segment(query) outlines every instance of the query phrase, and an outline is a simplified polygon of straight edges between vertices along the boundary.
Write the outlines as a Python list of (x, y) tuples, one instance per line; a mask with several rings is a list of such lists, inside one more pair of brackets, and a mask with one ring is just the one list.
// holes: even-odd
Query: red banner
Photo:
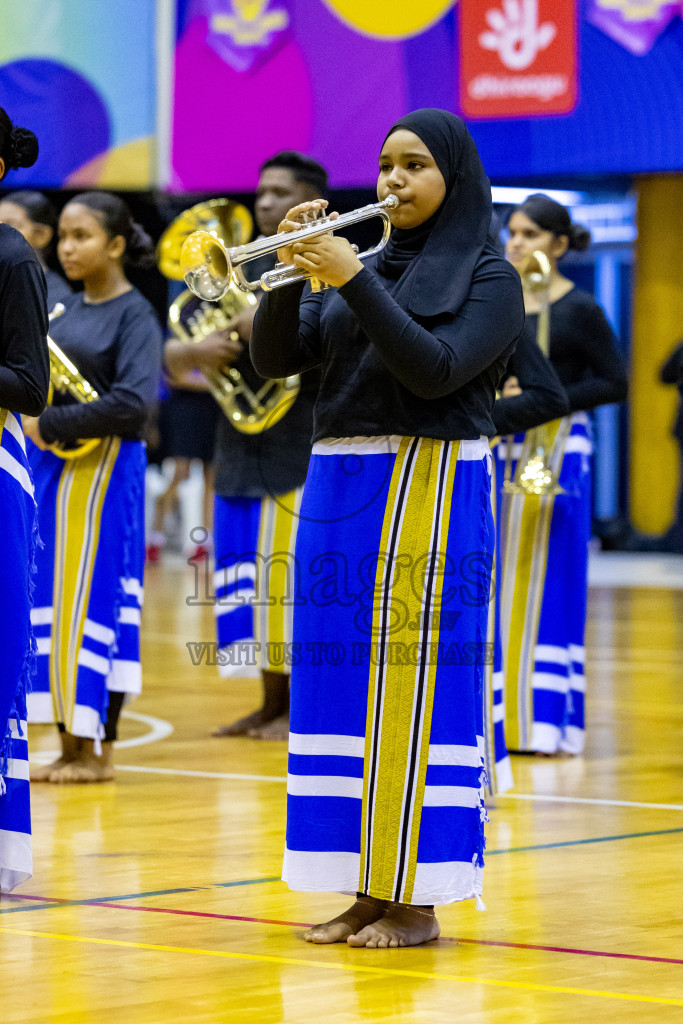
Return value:
[(460, 17), (460, 105), (466, 117), (473, 118), (502, 118), (557, 115), (573, 111), (577, 98), (576, 0), (461, 0), (458, 5)]

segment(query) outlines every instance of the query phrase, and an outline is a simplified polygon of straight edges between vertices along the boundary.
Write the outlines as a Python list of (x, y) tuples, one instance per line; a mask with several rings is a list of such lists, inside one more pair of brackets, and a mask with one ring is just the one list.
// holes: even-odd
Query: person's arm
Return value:
[(13, 267), (0, 300), (0, 407), (29, 416), (38, 416), (46, 406), (49, 384), (49, 360), (46, 336), (48, 331), (46, 285), (42, 270), (38, 264), (28, 260)]
[(683, 341), (674, 349), (671, 355), (661, 367), (660, 376), (662, 383), (679, 385), (677, 386), (683, 386)]
[(518, 340), (516, 349), (508, 362), (507, 375), (517, 377), (521, 393), (511, 397), (502, 397), (496, 401), (492, 415), (497, 433), (502, 435), (518, 433), (569, 414), (569, 398), (549, 360), (544, 356), (535, 340), (523, 332)]
[(524, 322), (523, 297), (518, 275), (502, 261), (496, 259), (482, 265), (474, 275), (468, 297), (455, 316), (446, 316), (430, 331), (420, 325), (394, 301), (377, 277), (364, 268), (339, 290), (391, 374), (416, 396), (427, 399), (438, 398), (451, 394), (485, 370), (520, 333)]
[(72, 441), (82, 438), (128, 435), (140, 432), (156, 399), (160, 369), (162, 336), (159, 324), (152, 312), (146, 313), (132, 307), (123, 317), (119, 335), (115, 378), (110, 389), (93, 402), (50, 407), (40, 416), (39, 429), (44, 442), (50, 444), (57, 440)]
[(254, 367), (259, 375), (268, 378), (281, 378), (300, 373), (321, 363), (319, 331), (322, 292), (315, 293), (309, 290), (303, 296), (304, 282), (288, 285), (264, 294), (256, 314), (250, 345), (250, 354)]
[(577, 341), (581, 347), (582, 357), (589, 370), (582, 380), (565, 385), (572, 411), (589, 410), (601, 405), (622, 402), (627, 398), (628, 382), (625, 365), (618, 350), (616, 337), (601, 307), (596, 303), (581, 311), (580, 321), (577, 325)]

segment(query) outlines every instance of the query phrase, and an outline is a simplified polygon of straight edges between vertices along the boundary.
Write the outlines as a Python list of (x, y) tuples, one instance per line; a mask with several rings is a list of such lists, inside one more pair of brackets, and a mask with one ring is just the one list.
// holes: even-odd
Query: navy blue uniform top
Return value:
[[(600, 405), (624, 401), (627, 394), (627, 376), (625, 366), (617, 347), (616, 337), (601, 307), (589, 293), (573, 287), (569, 292), (550, 305), (550, 359), (568, 395), (571, 411), (590, 410)], [(527, 314), (524, 333), (535, 339), (538, 321), (538, 314)]]
[(53, 404), (40, 417), (40, 429), (43, 439), (49, 444), (57, 440), (72, 441), (81, 438), (119, 436), (127, 440), (142, 438), (148, 415), (156, 403), (161, 369), (162, 331), (152, 305), (134, 288), (122, 295), (102, 303), (86, 303), (82, 293), (71, 294), (64, 303), (65, 312), (50, 322), (50, 336), (74, 364), (80, 373), (99, 393), (98, 401), (80, 404), (69, 396), (56, 395)]
[(8, 225), (0, 224), (0, 407), (31, 416), (38, 416), (45, 407), (49, 384), (49, 363), (46, 336), (48, 330), (46, 287), (44, 275), (33, 249), (18, 231)]
[(417, 320), (397, 304), (391, 293), (398, 283), (378, 274), (372, 257), (344, 287), (301, 295), (301, 286), (292, 285), (265, 295), (256, 314), (251, 350), (256, 371), (269, 376), (285, 376), (322, 363), (322, 379), (314, 411), (313, 439), (391, 434), (453, 440), (492, 436), (497, 432), (492, 417), (496, 391), (525, 320), (520, 278), (512, 266), (497, 256), (482, 255), (475, 269), (468, 296), (458, 312)]
[(52, 312), (57, 303), (64, 303), (68, 297), (73, 293), (69, 285), (60, 274), (50, 268), (43, 268), (47, 287), (48, 312)]
[(570, 410), (569, 398), (557, 374), (549, 360), (543, 355), (535, 339), (524, 330), (517, 341), (517, 346), (508, 363), (505, 377), (516, 376), (522, 389), (522, 394), (497, 400), (493, 410), (493, 418), (498, 434), (503, 435), (518, 433), (567, 415)]

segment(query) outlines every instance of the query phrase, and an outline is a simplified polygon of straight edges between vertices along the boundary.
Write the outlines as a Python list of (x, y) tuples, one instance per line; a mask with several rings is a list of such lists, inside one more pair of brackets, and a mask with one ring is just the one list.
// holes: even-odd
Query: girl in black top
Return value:
[[(3, 549), (0, 561), (0, 892), (9, 891), (32, 874), (31, 834), (28, 765), (26, 694), (31, 682), (33, 641), (30, 624), (32, 571), (36, 537), (36, 515), (34, 494), (19, 414), (37, 415), (44, 408), (48, 393), (49, 373), (46, 336), (47, 314), (44, 277), (33, 250), (14, 228), (0, 223), (0, 504), (3, 532)], [(0, 108), (0, 181), (8, 171), (33, 164), (38, 156), (38, 142), (32, 131), (14, 126), (5, 111)]]
[(17, 191), (4, 196), (0, 201), (0, 222), (8, 224), (20, 232), (32, 247), (43, 270), (47, 284), (48, 310), (52, 311), (57, 303), (62, 301), (71, 293), (71, 289), (62, 276), (48, 266), (47, 261), (48, 255), (51, 250), (57, 225), (57, 213), (51, 202), (42, 193), (33, 191)]
[[(97, 391), (97, 400), (81, 403), (59, 396), (41, 416), (25, 425), (33, 444), (29, 459), (35, 476), (42, 541), (33, 620), (38, 642), (38, 669), (30, 706), (32, 721), (57, 720), (61, 731), (62, 755), (56, 763), (36, 772), (36, 778), (54, 782), (90, 782), (113, 778), (112, 745), (124, 696), (140, 692), (139, 632), (144, 554), (144, 477), (146, 462), (143, 439), (147, 417), (156, 400), (161, 362), (161, 329), (151, 305), (127, 280), (124, 264), (153, 265), (153, 245), (120, 199), (108, 193), (85, 193), (68, 202), (60, 215), (58, 253), (68, 279), (83, 282), (83, 291), (67, 297), (62, 314), (51, 319), (50, 334), (86, 381)], [(91, 452), (76, 458), (59, 458), (49, 446), (71, 447), (81, 439), (101, 439)]]
[[(551, 265), (549, 358), (567, 393), (571, 415), (557, 425), (557, 440), (549, 459), (558, 463), (560, 484), (566, 493), (542, 498), (515, 496), (510, 503), (506, 529), (502, 588), (502, 613), (506, 698), (506, 736), (510, 749), (548, 754), (577, 754), (583, 750), (585, 734), (584, 702), (585, 698), (584, 641), (587, 593), (587, 563), (590, 534), (590, 456), (592, 452), (592, 433), (587, 411), (601, 404), (622, 401), (626, 395), (626, 375), (613, 332), (600, 306), (591, 295), (578, 289), (558, 268), (558, 262), (569, 249), (585, 250), (591, 239), (587, 230), (573, 223), (567, 209), (548, 197), (537, 193), (515, 208), (508, 222), (507, 256), (516, 267), (536, 249), (546, 254)], [(535, 340), (538, 327), (539, 298), (526, 292), (524, 336)]]
[[(257, 373), (279, 378), (319, 365), (323, 377), (314, 409), (314, 445), (304, 492), (296, 551), (298, 586), (295, 594), (287, 838), (284, 877), (295, 890), (358, 892), (348, 912), (307, 932), (307, 941), (377, 947), (419, 944), (439, 935), (433, 904), (473, 898), (480, 902), (483, 842), (482, 695), (489, 580), (493, 543), (488, 446), (496, 389), (524, 320), (519, 276), (496, 252), (488, 237), (491, 215), (490, 188), (473, 141), (461, 120), (444, 111), (426, 108), (393, 124), (380, 150), (377, 196), (397, 195), (389, 243), (378, 256), (361, 263), (347, 240), (328, 234), (287, 247), (278, 254), (331, 287), (317, 293), (296, 285), (266, 294), (256, 314), (251, 350)], [(279, 230), (295, 230), (300, 216), (326, 203), (305, 203), (291, 210)]]

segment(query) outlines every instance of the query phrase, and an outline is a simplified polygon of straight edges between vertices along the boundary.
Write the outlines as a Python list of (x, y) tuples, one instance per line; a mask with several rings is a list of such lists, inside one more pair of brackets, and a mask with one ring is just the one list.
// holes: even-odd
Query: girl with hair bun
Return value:
[[(43, 274), (31, 245), (12, 227), (0, 222), (0, 506), (2, 510), (3, 552), (0, 561), (0, 893), (9, 891), (32, 874), (32, 861), (28, 763), (26, 693), (31, 681), (34, 643), (30, 623), (31, 593), (36, 536), (36, 506), (22, 428), (22, 415), (37, 416), (45, 407), (49, 383), (46, 289)], [(6, 112), (0, 108), (0, 180), (11, 170), (34, 163), (38, 153), (38, 142), (33, 132), (13, 126)]]
[(8, 224), (20, 232), (33, 248), (44, 273), (47, 286), (48, 309), (52, 310), (57, 303), (64, 301), (72, 291), (62, 276), (47, 265), (47, 257), (52, 249), (57, 223), (57, 212), (48, 198), (40, 192), (32, 191), (16, 191), (8, 194), (0, 200), (0, 222)]
[[(63, 748), (59, 760), (34, 772), (35, 779), (59, 783), (97, 782), (113, 778), (112, 749), (123, 701), (141, 690), (139, 634), (144, 554), (144, 478), (146, 459), (143, 438), (147, 417), (157, 398), (163, 333), (151, 305), (128, 281), (124, 267), (153, 265), (153, 244), (121, 199), (109, 193), (91, 192), (75, 196), (61, 211), (58, 232), (58, 255), (68, 279), (82, 282), (84, 291), (70, 295), (50, 326), (50, 334), (98, 394), (97, 400), (81, 403), (59, 397), (39, 418), (27, 422), (26, 431), (32, 442), (29, 458), (36, 484), (40, 533), (44, 546), (37, 556), (39, 573), (32, 618), (38, 645), (37, 673), (29, 706), (31, 721), (57, 721)], [(81, 439), (102, 439), (93, 450), (76, 458), (64, 460), (48, 448), (55, 443), (68, 447)]]
[[(554, 455), (558, 460), (559, 484), (565, 491), (555, 496), (509, 496), (503, 529), (505, 541), (501, 591), (505, 682), (505, 733), (509, 750), (554, 755), (582, 753), (584, 745), (585, 653), (584, 640), (587, 597), (587, 568), (591, 521), (591, 474), (592, 434), (588, 411), (600, 405), (625, 400), (628, 382), (614, 334), (601, 308), (591, 294), (580, 290), (558, 270), (558, 262), (569, 249), (583, 251), (591, 244), (589, 231), (573, 222), (566, 208), (543, 194), (533, 194), (513, 210), (508, 222), (507, 258), (518, 268), (537, 249), (547, 255), (551, 269), (549, 289), (550, 321), (549, 358), (569, 398), (570, 415), (556, 422)], [(540, 296), (526, 291), (525, 300), (526, 319), (523, 337), (537, 337)]]

